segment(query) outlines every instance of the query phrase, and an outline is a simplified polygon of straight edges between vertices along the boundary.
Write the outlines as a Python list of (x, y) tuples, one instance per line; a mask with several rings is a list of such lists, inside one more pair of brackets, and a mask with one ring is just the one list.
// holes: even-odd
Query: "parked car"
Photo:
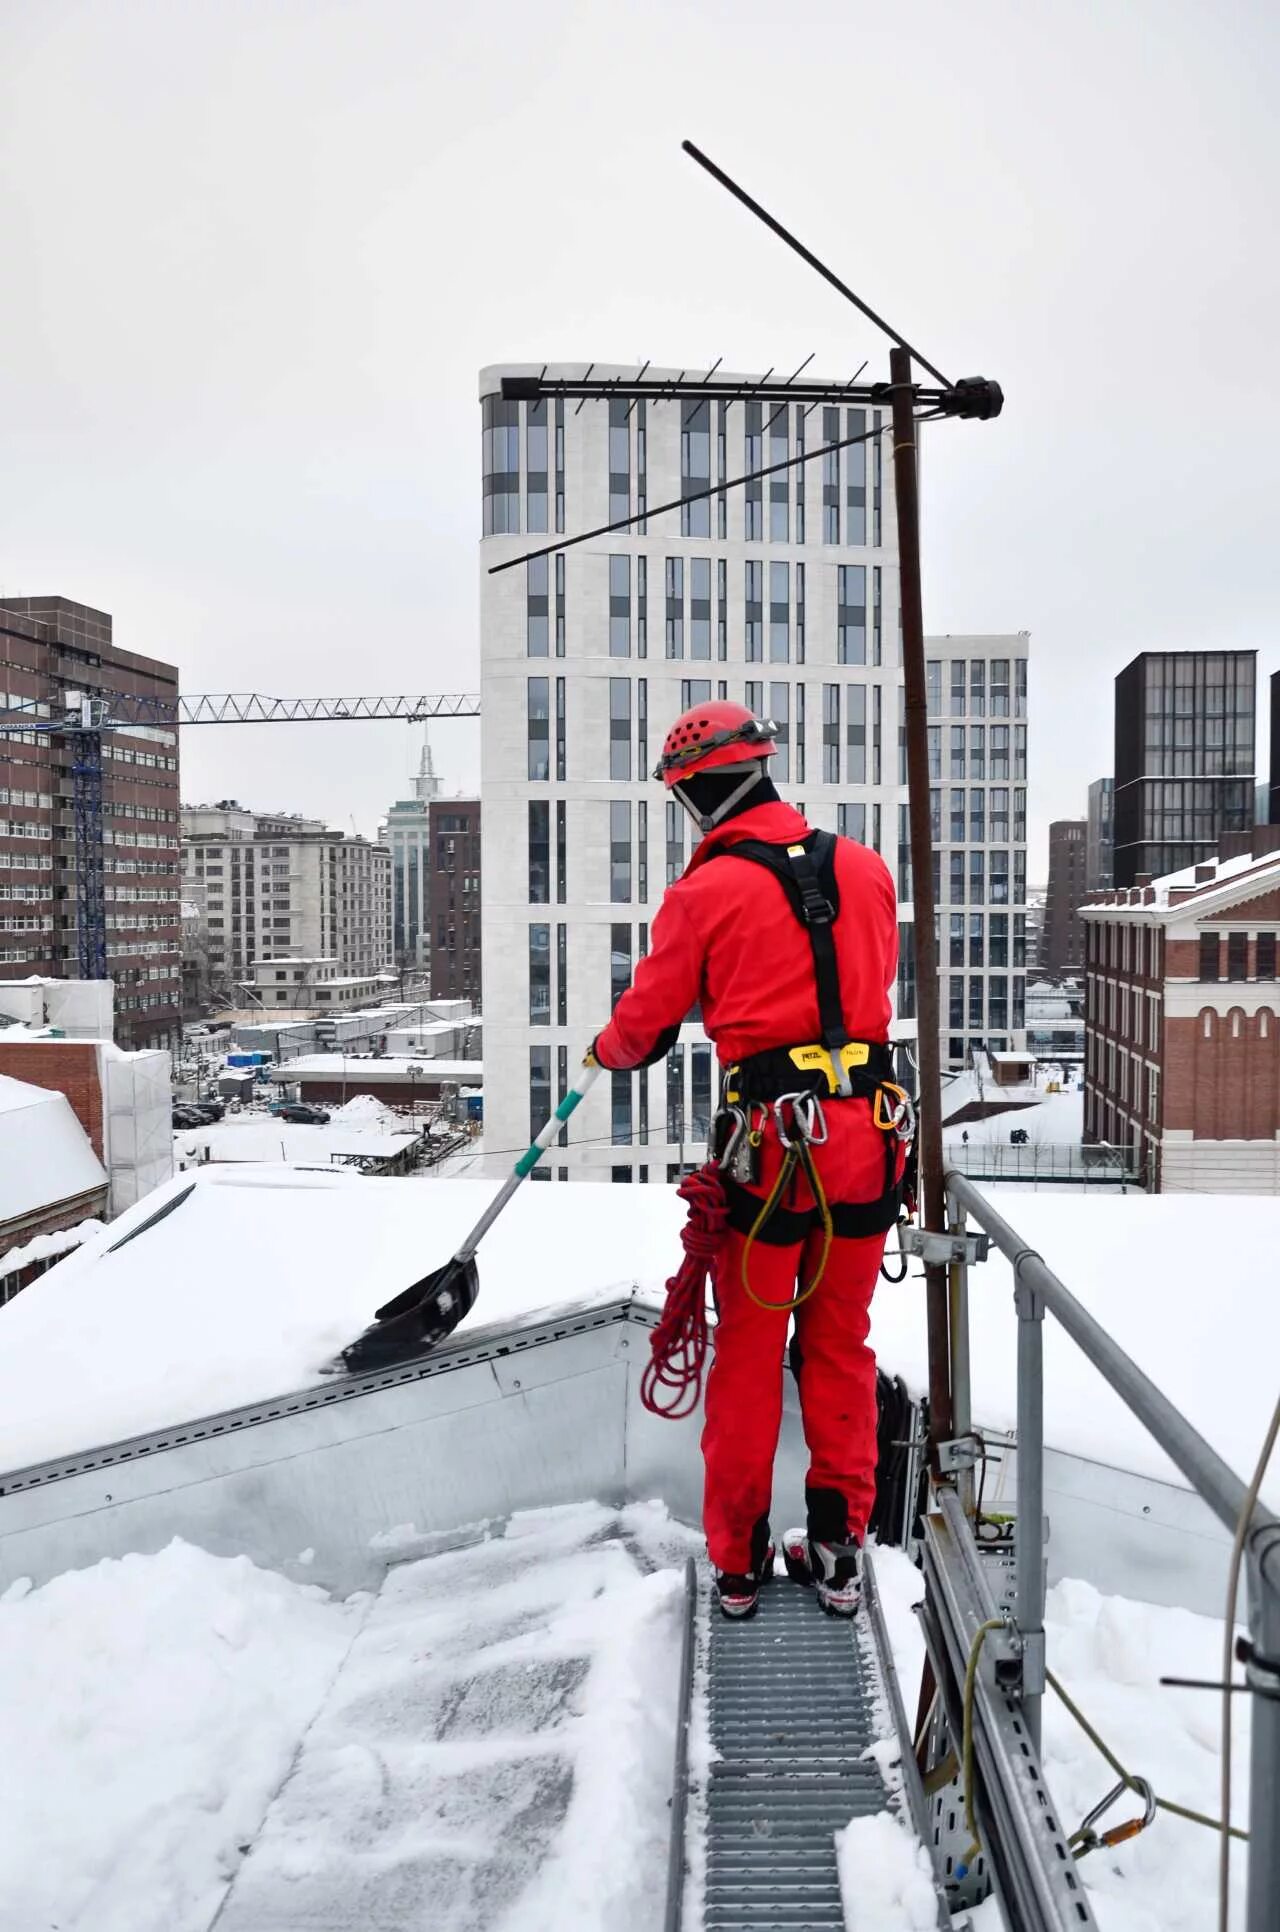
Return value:
[(272, 1110), (276, 1117), (294, 1124), (328, 1124), (330, 1117), (328, 1112), (314, 1105), (298, 1102), (277, 1105)]
[(210, 1124), (206, 1118), (192, 1107), (184, 1105), (173, 1105), (171, 1118), (173, 1130), (185, 1132)]
[(210, 1096), (190, 1103), (195, 1111), (206, 1114), (210, 1121), (218, 1121), (224, 1117), (226, 1110), (226, 1102), (214, 1096)]

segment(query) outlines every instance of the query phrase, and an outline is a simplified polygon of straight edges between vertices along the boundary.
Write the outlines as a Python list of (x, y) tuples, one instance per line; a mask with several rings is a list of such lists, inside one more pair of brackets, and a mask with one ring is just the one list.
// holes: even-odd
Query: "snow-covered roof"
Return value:
[(269, 1075), (273, 1080), (287, 1082), (298, 1080), (359, 1080), (373, 1083), (409, 1083), (411, 1066), (417, 1070), (414, 1080), (480, 1083), (483, 1073), (483, 1062), (443, 1059), (409, 1055), (350, 1056), (333, 1053), (297, 1056), (272, 1068)]
[(67, 1098), (62, 1093), (0, 1075), (0, 1224), (31, 1214), (105, 1185), (108, 1178)]
[[(0, 1311), (0, 1469), (12, 1468), (308, 1386), (384, 1300), (448, 1259), (493, 1196), (493, 1182), (433, 1179), (382, 1180), (280, 1167), (214, 1167), (181, 1176), (157, 1190)], [(1257, 1291), (1273, 1270), (1280, 1204), (1271, 1198), (1030, 1193), (1014, 1187), (990, 1190), (995, 1205), (1239, 1473), (1252, 1467), (1275, 1400), (1274, 1365), (1280, 1357), (1280, 1304)], [(524, 1187), (487, 1236), (480, 1256), (481, 1292), (471, 1326), (606, 1302), (633, 1289), (656, 1304), (679, 1257), (683, 1210), (673, 1187), (570, 1183)], [(1057, 1325), (1046, 1322), (1046, 1438), (1050, 1446), (1177, 1483), (1181, 1478)], [(1009, 1266), (995, 1254), (971, 1276), (973, 1411), (980, 1426), (1010, 1430), (1015, 1422), (1016, 1326)], [(920, 1390), (928, 1385), (922, 1283), (914, 1276), (901, 1286), (881, 1285), (873, 1305), (872, 1341), (883, 1366)], [(1271, 1477), (1268, 1499), (1280, 1503), (1280, 1470)]]
[[(1149, 888), (1119, 889), (1114, 895), (1079, 907), (1081, 917), (1166, 922), (1172, 917), (1181, 918), (1213, 913), (1280, 887), (1280, 850), (1256, 856), (1247, 852), (1225, 859), (1188, 866), (1153, 881)], [(1199, 881), (1195, 873), (1207, 863), (1213, 863), (1213, 876)]]

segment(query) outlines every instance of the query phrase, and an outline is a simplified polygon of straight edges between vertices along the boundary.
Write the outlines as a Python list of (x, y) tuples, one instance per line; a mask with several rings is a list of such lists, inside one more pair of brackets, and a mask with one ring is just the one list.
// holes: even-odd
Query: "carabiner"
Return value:
[(747, 1117), (742, 1108), (734, 1103), (723, 1107), (720, 1112), (731, 1117), (735, 1124), (727, 1140), (723, 1151), (716, 1164), (720, 1171), (727, 1171), (743, 1137), (748, 1131)]

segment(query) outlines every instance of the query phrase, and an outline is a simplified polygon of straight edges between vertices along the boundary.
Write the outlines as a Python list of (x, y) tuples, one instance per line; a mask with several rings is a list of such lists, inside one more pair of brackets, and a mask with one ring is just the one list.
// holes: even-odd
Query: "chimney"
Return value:
[(1151, 873), (1140, 872), (1136, 876), (1135, 881), (1136, 887), (1144, 889), (1150, 887), (1153, 882)]
[(1213, 881), (1216, 875), (1216, 861), (1203, 862), (1195, 865), (1194, 880), (1197, 885), (1203, 884)]
[(1168, 894), (1168, 903), (1171, 907), (1182, 903), (1193, 896), (1194, 888), (1186, 886), (1170, 887)]
[(1154, 886), (1148, 883), (1142, 890), (1142, 902), (1145, 904), (1154, 904), (1156, 899), (1156, 892)]
[(1260, 824), (1253, 828), (1250, 850), (1252, 858), (1260, 859), (1280, 850), (1280, 824)]

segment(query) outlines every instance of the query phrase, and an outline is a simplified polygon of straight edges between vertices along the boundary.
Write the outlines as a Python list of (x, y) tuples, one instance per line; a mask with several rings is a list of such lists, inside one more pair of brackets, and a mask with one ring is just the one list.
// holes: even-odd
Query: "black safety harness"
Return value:
[[(812, 951), (821, 1042), (771, 1048), (744, 1058), (724, 1071), (717, 1135), (732, 1226), (771, 1246), (803, 1242), (813, 1225), (813, 1211), (784, 1206), (777, 1188), (764, 1223), (760, 1217), (760, 1199), (739, 1179), (744, 1164), (731, 1158), (745, 1124), (747, 1143), (759, 1146), (768, 1112), (773, 1111), (784, 1146), (794, 1148), (813, 1187), (811, 1145), (822, 1141), (813, 1128), (823, 1106), (835, 1100), (864, 1099), (872, 1105), (874, 1122), (885, 1138), (885, 1185), (880, 1195), (871, 1202), (822, 1204), (832, 1234), (855, 1239), (885, 1232), (894, 1226), (905, 1203), (915, 1199), (914, 1108), (904, 1089), (895, 1082), (892, 1050), (885, 1043), (857, 1041), (848, 1030), (842, 1004), (835, 930), (840, 898), (835, 869), (836, 835), (816, 830), (788, 846), (751, 839), (726, 845), (708, 857), (736, 857), (762, 867), (779, 881), (792, 914), (804, 928)], [(908, 1154), (902, 1175), (898, 1175), (898, 1150), (905, 1142)]]

